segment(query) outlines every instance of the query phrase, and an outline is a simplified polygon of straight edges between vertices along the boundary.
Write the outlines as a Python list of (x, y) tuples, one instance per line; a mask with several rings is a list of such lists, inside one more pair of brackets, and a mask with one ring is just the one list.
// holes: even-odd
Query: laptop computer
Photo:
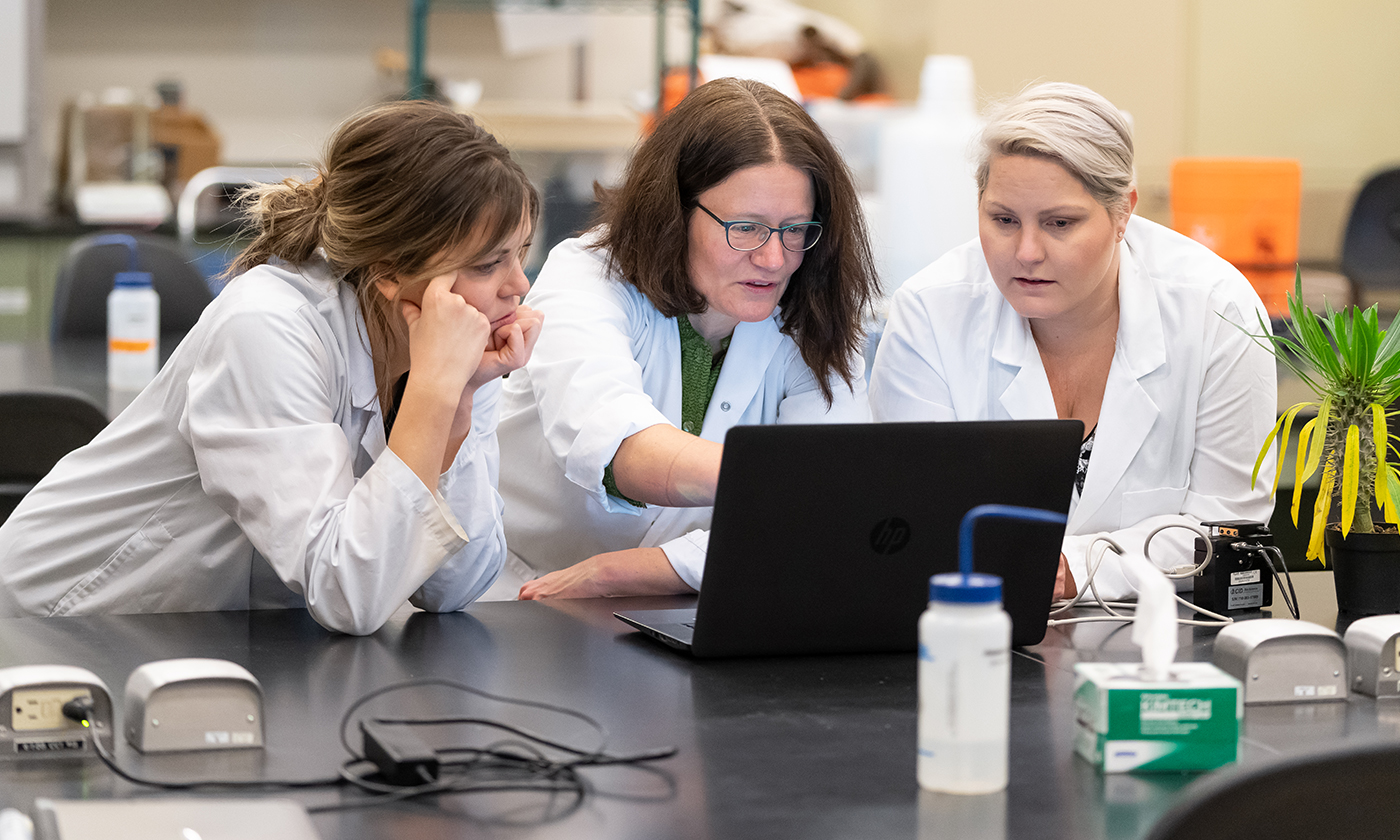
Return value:
[[(618, 612), (616, 617), (661, 641), (699, 657), (910, 651), (917, 649), (917, 619), (927, 605), (929, 576), (957, 569), (958, 530), (963, 515), (974, 506), (993, 502), (1067, 513), (1084, 428), (1078, 420), (740, 426), (727, 433), (713, 516), (702, 592), (694, 609)], [(1064, 526), (992, 518), (978, 523), (975, 538), (975, 570), (1003, 577), (1003, 605), (1013, 621), (1013, 646), (1037, 644), (1045, 634)]]

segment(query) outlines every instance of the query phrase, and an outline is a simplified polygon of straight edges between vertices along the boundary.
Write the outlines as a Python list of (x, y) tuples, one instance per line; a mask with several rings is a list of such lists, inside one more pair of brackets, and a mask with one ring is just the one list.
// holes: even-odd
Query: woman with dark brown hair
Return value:
[(569, 597), (686, 592), (700, 587), (724, 435), (733, 425), (865, 421), (869, 418), (860, 356), (863, 318), (877, 283), (855, 190), (838, 152), (794, 101), (757, 82), (721, 79), (699, 87), (666, 116), (635, 153), (620, 188), (602, 192), (601, 225), (553, 250), (528, 298), (551, 313), (551, 322), (530, 363), (507, 379), (501, 428), (509, 553), (501, 579), (488, 597)]
[(435, 104), (406, 102), (377, 106), (350, 119), (335, 134), (317, 179), (258, 187), (249, 200), (259, 233), (231, 270), (237, 275), (209, 307), (151, 384), (92, 443), (66, 457), (23, 501), (0, 531), (0, 615), (54, 615), (244, 609), (303, 605), (329, 629), (358, 634), (376, 631), (406, 599), (433, 612), (459, 609), (491, 586), (505, 555), (495, 433), (501, 377), (527, 361), (540, 331), (541, 316), (518, 303), (528, 286), (520, 267), (538, 210), (537, 194), (505, 149), (470, 120)]

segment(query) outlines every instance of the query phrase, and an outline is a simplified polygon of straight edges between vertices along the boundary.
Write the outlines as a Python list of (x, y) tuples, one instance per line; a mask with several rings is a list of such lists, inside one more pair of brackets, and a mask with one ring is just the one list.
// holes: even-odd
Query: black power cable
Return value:
[[(97, 755), (112, 772), (130, 783), (169, 790), (333, 787), (347, 783), (374, 795), (364, 798), (308, 808), (311, 813), (371, 807), (423, 796), (445, 794), (523, 792), (547, 794), (550, 798), (542, 821), (559, 820), (580, 808), (590, 788), (578, 771), (585, 767), (634, 766), (645, 769), (644, 764), (674, 756), (678, 751), (672, 746), (630, 755), (606, 754), (607, 732), (598, 721), (578, 711), (546, 703), (495, 695), (452, 680), (424, 678), (397, 682), (360, 696), (343, 714), (339, 728), (341, 744), (352, 757), (343, 764), (337, 777), (299, 780), (201, 780), (178, 782), (144, 778), (124, 770), (94, 731), (93, 740)], [(390, 693), (431, 686), (440, 687), (505, 704), (532, 708), (577, 719), (598, 733), (598, 745), (588, 749), (549, 739), (510, 724), (478, 717), (376, 718), (370, 720), (375, 727), (476, 726), (498, 730), (515, 738), (483, 746), (424, 747), (417, 759), (395, 766), (394, 782), (385, 778), (385, 767), (370, 760), (364, 751), (352, 748), (346, 730), (358, 711), (371, 701)], [(61, 708), (65, 716), (90, 728), (93, 704), (90, 698), (75, 698)], [(554, 798), (563, 793), (569, 796), (561, 810), (554, 807)], [(564, 758), (550, 758), (544, 749), (566, 754)], [(395, 761), (391, 753), (376, 756), (381, 761)], [(507, 824), (537, 824), (540, 820)]]
[[(676, 755), (674, 746), (631, 755), (610, 755), (604, 751), (608, 738), (605, 728), (592, 717), (572, 709), (546, 703), (496, 695), (459, 682), (437, 678), (420, 678), (395, 683), (362, 696), (347, 709), (340, 722), (340, 741), (352, 758), (342, 768), (342, 779), (376, 796), (363, 800), (354, 800), (308, 809), (315, 812), (355, 808), (427, 795), (521, 791), (570, 796), (562, 811), (547, 811), (541, 820), (532, 820), (530, 824), (561, 819), (579, 808), (590, 789), (578, 770), (589, 766), (640, 765)], [(475, 726), (498, 730), (516, 738), (483, 746), (455, 746), (431, 748), (432, 760), (409, 759), (410, 767), (371, 765), (365, 752), (351, 747), (348, 732), (357, 712), (368, 703), (387, 694), (422, 687), (438, 687), (505, 704), (535, 709), (576, 719), (598, 733), (598, 744), (590, 749), (550, 739), (511, 724), (485, 718), (460, 716), (424, 718), (378, 717), (368, 719), (374, 727)], [(386, 772), (402, 778), (409, 769), (416, 771), (423, 783), (405, 786), (389, 784), (384, 779)], [(362, 725), (367, 739), (379, 736), (380, 731)], [(549, 758), (544, 748), (566, 754), (567, 758)], [(357, 765), (366, 772), (354, 772)]]
[[(1294, 589), (1286, 562), (1281, 550), (1275, 546), (1268, 546), (1257, 543), (1236, 542), (1232, 544), (1231, 548), (1261, 555), (1276, 581), (1281, 577), (1287, 586), (1286, 591), (1283, 585), (1279, 585), (1278, 590), (1292, 616), (1296, 621), (1301, 617), (1296, 594)], [(1280, 566), (1275, 567), (1274, 561), (1275, 556)]]

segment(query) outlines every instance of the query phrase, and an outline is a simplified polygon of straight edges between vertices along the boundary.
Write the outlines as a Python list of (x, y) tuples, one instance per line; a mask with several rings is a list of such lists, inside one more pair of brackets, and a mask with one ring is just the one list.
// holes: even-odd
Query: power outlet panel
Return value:
[(76, 698), (93, 699), (90, 688), (70, 688), (15, 690), (12, 695), (12, 728), (18, 732), (42, 730), (83, 729), (81, 724), (64, 716), (62, 712), (63, 705)]
[[(97, 740), (108, 750), (113, 748), (113, 709), (108, 689), (99, 677), (84, 668), (62, 665), (24, 665), (0, 668), (0, 760), (44, 760), (58, 758), (84, 758), (95, 755)], [(63, 706), (76, 698), (85, 698), (91, 701), (88, 717), (91, 725), (86, 726), (63, 715)]]

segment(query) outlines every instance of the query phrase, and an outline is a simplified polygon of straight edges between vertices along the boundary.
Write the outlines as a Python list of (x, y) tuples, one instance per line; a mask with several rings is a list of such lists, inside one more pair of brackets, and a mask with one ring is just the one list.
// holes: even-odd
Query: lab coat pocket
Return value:
[[(127, 540), (97, 568), (83, 578), (64, 595), (50, 612), (50, 617), (74, 614), (89, 601), (94, 600), (99, 592), (113, 583), (113, 579), (125, 569), (138, 568), (153, 557), (172, 541), (173, 537), (160, 520), (153, 518)], [(135, 600), (141, 593), (134, 591), (124, 591), (118, 586), (105, 593), (103, 612), (121, 612), (116, 607), (123, 602)]]
[(1169, 487), (1123, 493), (1122, 498), (1121, 527), (1130, 527), (1152, 516), (1180, 514), (1189, 487), (1181, 487)]

